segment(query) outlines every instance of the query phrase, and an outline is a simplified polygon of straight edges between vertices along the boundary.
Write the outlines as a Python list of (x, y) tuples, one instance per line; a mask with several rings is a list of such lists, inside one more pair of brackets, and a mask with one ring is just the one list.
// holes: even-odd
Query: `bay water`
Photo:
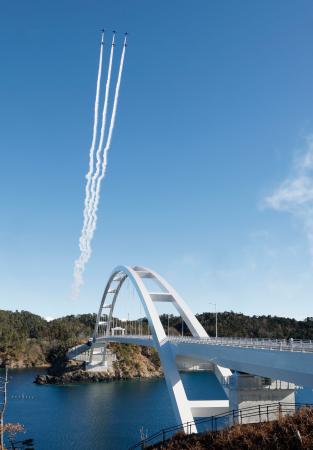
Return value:
[[(24, 425), (26, 432), (18, 435), (18, 439), (33, 438), (36, 450), (125, 450), (130, 446), (140, 441), (140, 429), (144, 433), (149, 435), (164, 427), (175, 425), (175, 421), (170, 403), (169, 397), (164, 379), (115, 381), (107, 383), (74, 384), (62, 386), (50, 385), (39, 386), (33, 383), (36, 375), (45, 371), (38, 369), (9, 370), (8, 403), (5, 418), (6, 422), (18, 422)], [(193, 400), (224, 399), (225, 395), (214, 374), (209, 372), (183, 372), (182, 378), (188, 398)], [(297, 392), (297, 402), (313, 402), (313, 394), (311, 389), (304, 389)]]

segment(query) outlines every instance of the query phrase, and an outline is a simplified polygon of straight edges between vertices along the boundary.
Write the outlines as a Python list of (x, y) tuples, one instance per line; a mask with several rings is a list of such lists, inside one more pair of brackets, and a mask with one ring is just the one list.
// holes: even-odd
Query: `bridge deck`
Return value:
[[(181, 343), (185, 343), (226, 346), (232, 347), (249, 348), (281, 351), (296, 352), (313, 353), (313, 340), (288, 340), (253, 338), (235, 338), (231, 337), (205, 338), (201, 338), (190, 336), (180, 337), (182, 336), (173, 336), (167, 338), (172, 342)], [(97, 342), (111, 341), (129, 343), (140, 342), (139, 345), (154, 346), (152, 335), (124, 335), (122, 336), (105, 336), (97, 338)]]
[[(295, 341), (260, 339), (234, 338), (200, 338), (185, 336), (187, 337), (170, 337), (164, 341), (170, 343), (171, 349), (174, 354), (197, 358), (204, 360), (209, 360), (221, 366), (235, 370), (252, 374), (291, 382), (300, 385), (313, 387), (313, 341)], [(107, 342), (117, 342), (154, 347), (153, 336), (143, 336), (126, 335), (122, 336), (108, 336), (97, 338), (96, 346), (100, 346)]]

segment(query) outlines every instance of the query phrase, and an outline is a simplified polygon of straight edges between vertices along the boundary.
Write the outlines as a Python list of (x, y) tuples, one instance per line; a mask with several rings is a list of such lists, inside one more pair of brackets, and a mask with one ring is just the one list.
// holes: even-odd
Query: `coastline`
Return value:
[(46, 374), (37, 375), (34, 381), (35, 384), (42, 385), (65, 385), (69, 384), (92, 383), (106, 383), (114, 381), (118, 381), (138, 379), (144, 380), (153, 379), (158, 379), (164, 376), (161, 374), (156, 374), (149, 376), (119, 376), (112, 372), (90, 372), (83, 370), (78, 370), (78, 371), (66, 373), (62, 375), (58, 376)]

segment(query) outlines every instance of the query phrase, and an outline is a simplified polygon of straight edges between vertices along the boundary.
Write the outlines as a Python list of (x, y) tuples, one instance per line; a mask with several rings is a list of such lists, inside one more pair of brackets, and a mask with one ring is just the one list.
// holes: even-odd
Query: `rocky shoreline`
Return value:
[(34, 383), (41, 385), (64, 385), (74, 383), (91, 383), (108, 382), (122, 380), (139, 379), (146, 379), (159, 378), (163, 376), (161, 372), (151, 373), (148, 376), (140, 374), (133, 375), (118, 373), (115, 371), (103, 371), (99, 372), (95, 371), (89, 371), (80, 368), (80, 369), (72, 371), (67, 372), (59, 375), (45, 374), (41, 374), (36, 376)]
[(113, 381), (119, 379), (113, 373), (105, 372), (89, 372), (85, 370), (79, 369), (79, 370), (72, 372), (65, 373), (59, 376), (46, 374), (37, 375), (34, 381), (36, 384), (43, 385), (51, 384), (56, 385), (62, 385), (74, 383), (83, 383), (108, 382)]

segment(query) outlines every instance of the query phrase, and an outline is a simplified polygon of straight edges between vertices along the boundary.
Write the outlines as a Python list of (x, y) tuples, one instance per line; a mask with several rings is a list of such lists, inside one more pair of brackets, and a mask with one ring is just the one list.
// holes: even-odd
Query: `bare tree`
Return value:
[(4, 377), (0, 377), (0, 391), (2, 398), (1, 397), (0, 408), (0, 450), (4, 449), (4, 415), (7, 403), (7, 393), (8, 373), (8, 369), (9, 368), (5, 367), (5, 373)]

